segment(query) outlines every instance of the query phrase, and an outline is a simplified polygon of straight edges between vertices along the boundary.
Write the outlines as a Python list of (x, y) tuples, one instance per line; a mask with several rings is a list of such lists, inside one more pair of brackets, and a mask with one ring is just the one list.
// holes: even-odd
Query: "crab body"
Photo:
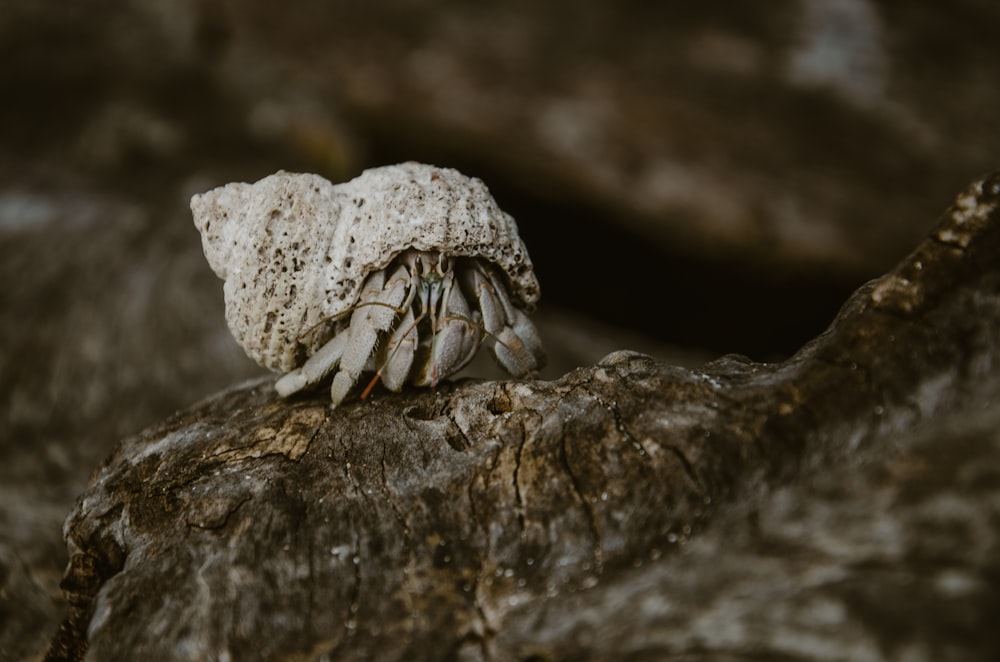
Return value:
[(366, 371), (372, 371), (393, 391), (408, 383), (431, 386), (465, 366), (485, 341), (491, 344), (499, 364), (518, 377), (540, 368), (545, 359), (537, 333), (526, 315), (540, 295), (529, 257), (512, 218), (500, 210), (482, 182), (453, 170), (412, 163), (369, 170), (350, 182), (335, 185), (316, 175), (279, 172), (253, 184), (233, 183), (193, 197), (191, 206), (209, 264), (224, 283), (227, 321), (233, 334), (249, 356), (263, 366), (284, 374), (275, 387), (286, 396), (323, 380), (336, 369), (330, 394), (338, 405)]

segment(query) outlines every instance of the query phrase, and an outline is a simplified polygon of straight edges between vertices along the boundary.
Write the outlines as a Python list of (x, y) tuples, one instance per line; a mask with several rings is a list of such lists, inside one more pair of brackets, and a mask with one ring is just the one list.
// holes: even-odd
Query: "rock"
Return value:
[[(225, 331), (218, 289), (198, 250), (185, 203), (192, 193), (227, 181), (255, 179), (278, 168), (319, 171), (340, 182), (367, 166), (414, 158), (462, 168), (483, 178), (520, 223), (546, 293), (538, 319), (543, 336), (566, 339), (565, 324), (542, 328), (554, 302), (576, 309), (570, 342), (549, 342), (553, 379), (567, 366), (588, 366), (612, 348), (646, 349), (616, 330), (594, 343), (594, 315), (654, 335), (653, 342), (689, 345), (672, 363), (699, 365), (689, 348), (744, 352), (759, 360), (779, 360), (822, 329), (851, 289), (895, 262), (925, 231), (926, 210), (938, 208), (963, 181), (997, 164), (995, 11), (992, 3), (975, 0), (942, 12), (914, 4), (786, 2), (764, 11), (738, 5), (662, 9), (650, 6), (514, 2), (441, 7), (425, 1), (348, 6), (255, 3), (106, 0), (100, 8), (0, 0), (0, 50), (4, 56), (0, 174), (0, 382), (6, 386), (0, 399), (0, 530), (0, 659), (38, 659), (66, 608), (57, 585), (67, 560), (60, 527), (92, 468), (122, 439), (220, 388), (257, 374)], [(927, 418), (945, 448), (968, 412), (957, 406)]]
[[(151, 192), (128, 177), (113, 185), (66, 169), (23, 161), (4, 171), (0, 188), (0, 277), (8, 286), (0, 289), (0, 383), (7, 385), (0, 400), (0, 458), (0, 579), (0, 660), (39, 659), (67, 608), (58, 585), (68, 560), (60, 529), (77, 496), (86, 488), (90, 472), (124, 438), (224, 387), (262, 373), (234, 342), (225, 324), (221, 287), (204, 260), (187, 202), (202, 185), (201, 180), (159, 181)], [(539, 326), (544, 336), (564, 339), (554, 344), (548, 376), (557, 376), (579, 365), (590, 365), (612, 349), (628, 345), (676, 361), (692, 361), (691, 353), (665, 349), (650, 340), (551, 310), (540, 315)], [(503, 374), (485, 354), (468, 374), (495, 378)]]
[(199, 249), (183, 198), (154, 212), (135, 198), (54, 169), (21, 168), (4, 174), (0, 188), (0, 279), (8, 285), (0, 289), (0, 383), (5, 384), (0, 401), (0, 527), (4, 532), (0, 546), (0, 659), (24, 660), (43, 653), (65, 607), (58, 584), (68, 560), (60, 529), (75, 498), (86, 486), (89, 473), (121, 439), (188, 405), (195, 398), (258, 373), (225, 329), (221, 292)]
[(828, 330), (783, 363), (763, 364), (729, 355), (695, 370), (677, 367), (623, 350), (551, 382), (462, 382), (437, 390), (384, 394), (329, 410), (323, 394), (281, 401), (266, 378), (235, 387), (126, 440), (96, 473), (65, 526), (71, 561), (63, 585), (71, 610), (53, 644), (51, 659), (277, 659), (518, 659), (710, 657), (714, 659), (989, 659), (1000, 653), (992, 622), (998, 603), (1000, 416), (992, 405), (1000, 391), (1000, 174), (971, 184), (928, 237), (891, 272), (854, 292)]

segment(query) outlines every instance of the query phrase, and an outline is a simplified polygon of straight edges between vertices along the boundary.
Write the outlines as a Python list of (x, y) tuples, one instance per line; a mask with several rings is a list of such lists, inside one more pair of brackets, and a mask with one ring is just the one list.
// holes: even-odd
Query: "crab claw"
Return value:
[(412, 367), (418, 342), (417, 328), (412, 308), (408, 308), (382, 349), (377, 355), (378, 364), (382, 366), (378, 371), (374, 381), (380, 378), (384, 386), (390, 390), (396, 392), (400, 391), (404, 384)]
[(346, 331), (336, 335), (324, 345), (300, 367), (287, 373), (276, 382), (275, 389), (283, 397), (287, 397), (303, 389), (316, 384), (324, 379), (336, 366), (343, 354), (348, 337)]
[(516, 326), (505, 326), (497, 336), (493, 350), (498, 363), (510, 373), (514, 375), (524, 375), (539, 369), (544, 365), (545, 360), (536, 331), (532, 325), (529, 329), (521, 328), (519, 333)]
[(400, 265), (386, 283), (384, 270), (375, 271), (366, 279), (359, 301), (352, 314), (348, 328), (344, 331), (348, 336), (340, 362), (340, 368), (331, 385), (331, 399), (334, 407), (340, 403), (357, 382), (374, 349), (380, 334), (390, 327), (409, 291), (410, 276), (405, 267)]
[(492, 271), (480, 264), (466, 276), (467, 285), (474, 293), (478, 302), (485, 332), (493, 338), (493, 353), (499, 364), (513, 376), (522, 376), (539, 369), (544, 365), (546, 357), (536, 330), (527, 316), (511, 303), (503, 285)]
[[(443, 290), (438, 311), (431, 310), (432, 325), (429, 356), (421, 371), (412, 382), (417, 386), (435, 386), (441, 379), (462, 369), (474, 356), (478, 350), (481, 340), (481, 331), (459, 286), (455, 283), (453, 274), (449, 271), (443, 282)], [(435, 304), (432, 298), (431, 305)]]

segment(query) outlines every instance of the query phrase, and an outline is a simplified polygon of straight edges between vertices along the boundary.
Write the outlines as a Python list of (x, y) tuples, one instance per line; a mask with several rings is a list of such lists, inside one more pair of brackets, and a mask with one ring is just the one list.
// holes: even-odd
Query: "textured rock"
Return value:
[(784, 363), (759, 364), (731, 355), (695, 371), (673, 367), (635, 353), (619, 352), (555, 381), (462, 383), (434, 392), (388, 395), (330, 410), (321, 398), (281, 402), (265, 380), (224, 392), (123, 443), (99, 470), (65, 527), (72, 559), (63, 584), (72, 610), (53, 648), (55, 658), (107, 659), (288, 658), (337, 659), (587, 657), (742, 659), (751, 656), (791, 659), (987, 659), (1000, 653), (1000, 643), (989, 625), (998, 602), (998, 421), (1000, 285), (1000, 175), (972, 184), (923, 243), (890, 273), (856, 291), (827, 331)]
[[(825, 326), (850, 289), (896, 262), (925, 233), (927, 216), (973, 175), (995, 167), (1000, 147), (996, 2), (973, 0), (941, 10), (936, 3), (786, 1), (763, 10), (740, 3), (661, 7), (651, 4), (495, 2), (441, 4), (430, 0), (360, 4), (273, 3), (200, 1), (103, 0), (83, 5), (0, 0), (0, 81), (5, 92), (0, 118), (0, 319), (0, 659), (34, 659), (43, 652), (65, 606), (57, 585), (67, 560), (60, 527), (93, 467), (123, 438), (210, 393), (257, 373), (225, 331), (218, 285), (205, 265), (185, 207), (191, 194), (231, 180), (252, 181), (280, 167), (347, 179), (367, 166), (413, 158), (451, 165), (485, 178), (505, 208), (517, 217), (547, 292), (537, 319), (550, 354), (553, 378), (567, 366), (589, 365), (609, 349), (641, 347), (636, 339), (607, 334), (593, 354), (594, 322), (548, 325), (553, 302), (695, 347), (781, 359)], [(992, 462), (988, 442), (963, 442), (963, 427), (990, 414), (952, 406), (928, 415), (913, 406), (939, 451), (915, 480), (938, 475), (953, 448), (983, 449), (981, 467)], [(736, 529), (713, 528), (723, 549), (734, 549)], [(988, 637), (993, 628), (951, 629), (956, 638)], [(978, 392), (990, 394), (990, 365), (982, 364)], [(848, 465), (829, 479), (845, 482), (855, 471)], [(958, 623), (934, 610), (930, 625)], [(903, 449), (910, 432), (884, 444)], [(866, 500), (854, 498), (863, 525)], [(651, 301), (649, 283), (663, 284)], [(764, 263), (766, 274), (744, 268)], [(913, 577), (935, 577), (923, 567)]]
[(60, 529), (75, 499), (86, 486), (90, 471), (109, 453), (117, 441), (189, 404), (195, 394), (209, 393), (260, 372), (248, 361), (225, 328), (219, 284), (204, 262), (182, 198), (155, 211), (130, 196), (48, 169), (31, 171), (23, 163), (0, 178), (0, 276), (0, 294), (0, 480), (0, 660), (30, 660), (43, 653), (64, 608), (58, 583), (68, 561)]
[[(58, 586), (69, 557), (60, 530), (77, 497), (86, 487), (91, 471), (124, 438), (222, 388), (261, 373), (233, 340), (225, 325), (221, 286), (206, 263), (187, 207), (191, 194), (210, 185), (204, 179), (158, 181), (148, 188), (132, 176), (110, 183), (50, 165), (22, 162), (2, 171), (0, 190), (0, 280), (8, 284), (0, 293), (0, 493), (0, 660), (40, 660), (67, 607)], [(634, 335), (595, 325), (584, 318), (541, 312), (535, 319), (544, 338), (556, 338), (546, 375), (557, 376), (574, 367), (591, 364), (612, 349), (628, 346), (690, 362), (690, 354), (668, 350)], [(493, 358), (483, 354), (468, 371), (478, 377), (499, 377)]]

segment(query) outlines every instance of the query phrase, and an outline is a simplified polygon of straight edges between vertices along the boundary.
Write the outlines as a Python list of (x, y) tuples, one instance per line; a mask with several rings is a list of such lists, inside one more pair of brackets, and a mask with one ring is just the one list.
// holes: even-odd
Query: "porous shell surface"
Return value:
[(410, 248), (456, 256), (479, 257), (495, 263), (509, 277), (513, 301), (530, 309), (539, 298), (539, 288), (529, 256), (512, 217), (500, 210), (482, 181), (451, 170), (413, 162), (367, 170), (351, 181), (336, 185), (317, 175), (281, 171), (252, 184), (235, 182), (192, 197), (191, 205), (195, 224), (201, 233), (205, 255), (214, 272), (223, 279), (227, 321), (232, 333), (250, 357), (266, 368), (283, 373), (294, 368), (331, 338), (331, 321), (350, 311), (368, 274), (387, 265), (399, 253)]

